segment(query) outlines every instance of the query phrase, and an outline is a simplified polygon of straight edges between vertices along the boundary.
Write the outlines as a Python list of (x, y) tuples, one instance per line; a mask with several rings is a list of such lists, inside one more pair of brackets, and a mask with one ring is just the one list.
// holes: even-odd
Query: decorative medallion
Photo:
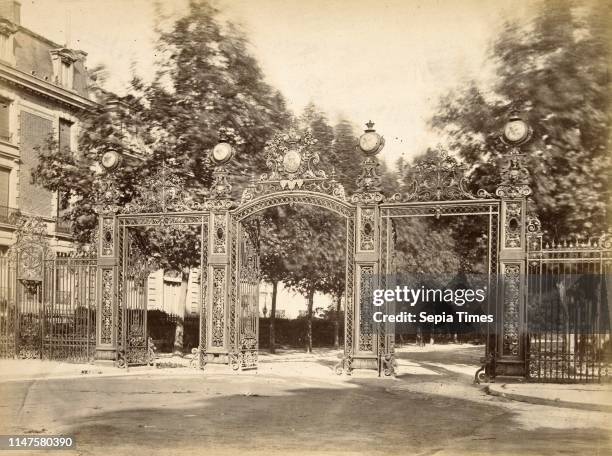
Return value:
[(375, 208), (363, 208), (361, 211), (360, 227), (359, 234), (360, 244), (359, 242), (360, 250), (365, 251), (373, 251), (375, 246), (374, 247), (375, 237)]
[(289, 173), (296, 173), (299, 169), (302, 160), (301, 156), (298, 151), (294, 150), (290, 150), (285, 153), (283, 160), (283, 165), (285, 170)]
[(504, 228), (504, 232), (505, 236), (504, 243), (505, 248), (520, 248), (521, 246), (522, 209), (522, 203), (518, 202), (511, 202), (506, 205)]

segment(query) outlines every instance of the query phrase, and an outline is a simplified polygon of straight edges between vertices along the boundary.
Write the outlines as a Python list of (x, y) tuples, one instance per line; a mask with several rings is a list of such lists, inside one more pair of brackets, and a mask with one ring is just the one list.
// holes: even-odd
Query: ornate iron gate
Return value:
[[(382, 272), (381, 277), (383, 281), (390, 280), (405, 282), (427, 276), (427, 271), (399, 271), (395, 249), (397, 230), (405, 223), (415, 220), (429, 220), (434, 221), (451, 217), (468, 217), (484, 229), (482, 240), (486, 243), (483, 273), (486, 277), (487, 298), (482, 313), (495, 314), (497, 309), (498, 254), (500, 246), (499, 227), (501, 200), (492, 199), (487, 193), (482, 191), (475, 195), (466, 190), (465, 167), (461, 165), (444, 151), (438, 150), (414, 166), (411, 173), (412, 180), (408, 186), (410, 193), (396, 195), (391, 202), (380, 205), (382, 238), (381, 242)], [(501, 342), (499, 335), (503, 333), (497, 326), (497, 318), (495, 323), (486, 325), (486, 346), (484, 359), (495, 353)], [(397, 283), (383, 283), (382, 288), (394, 287)], [(387, 324), (389, 333), (396, 334), (393, 325)]]
[[(255, 367), (257, 360), (257, 239), (244, 228), (249, 217), (270, 207), (299, 204), (316, 206), (345, 217), (347, 230), (344, 356), (336, 371), (348, 373), (355, 368), (379, 369), (389, 375), (394, 373), (394, 324), (375, 324), (372, 318), (373, 289), (390, 287), (396, 268), (394, 261), (394, 232), (403, 220), (419, 218), (436, 219), (454, 216), (480, 217), (485, 228), (487, 287), (489, 291), (486, 311), (494, 315), (494, 322), (488, 326), (487, 347), (478, 379), (485, 379), (499, 375), (527, 376), (526, 368), (537, 369), (544, 378), (566, 377), (567, 368), (559, 368), (562, 375), (552, 374), (550, 353), (562, 354), (565, 346), (573, 364), (593, 364), (610, 342), (609, 335), (592, 336), (604, 322), (604, 306), (595, 303), (569, 309), (564, 298), (551, 308), (538, 296), (546, 294), (550, 287), (531, 284), (527, 294), (529, 268), (539, 268), (540, 276), (568, 274), (558, 271), (560, 262), (542, 250), (529, 253), (527, 245), (534, 232), (527, 210), (531, 189), (521, 147), (530, 139), (531, 129), (513, 113), (500, 139), (504, 146), (503, 165), (494, 193), (468, 191), (463, 168), (445, 153), (439, 153), (414, 171), (412, 186), (405, 194), (383, 195), (376, 156), (384, 147), (384, 140), (369, 123), (358, 145), (364, 156), (356, 192), (348, 197), (335, 177), (318, 168), (320, 160), (310, 134), (291, 132), (276, 135), (266, 144), (265, 155), (268, 172), (253, 178), (243, 191), (240, 202), (234, 199), (227, 165), (233, 157), (233, 146), (223, 141), (211, 151), (210, 158), (214, 166), (212, 183), (205, 201), (176, 206), (182, 212), (166, 213), (166, 200), (181, 195), (181, 188), (168, 191), (161, 185), (162, 213), (145, 213), (150, 201), (143, 201), (131, 208), (119, 208), (110, 176), (96, 210), (100, 216), (99, 273), (98, 354), (98, 359), (109, 359), (117, 353), (127, 363), (146, 361), (146, 306), (144, 293), (137, 277), (139, 271), (137, 249), (130, 239), (127, 227), (173, 224), (202, 225), (200, 345), (198, 351), (201, 366), (208, 362), (228, 364), (235, 368)], [(550, 316), (563, 315), (564, 329), (547, 329), (543, 338), (528, 332), (527, 308)], [(609, 301), (609, 284), (603, 279), (598, 282), (602, 297)], [(35, 327), (38, 316), (34, 300), (27, 316)], [(578, 378), (595, 378), (591, 369), (588, 375), (577, 369)], [(605, 261), (598, 272), (609, 272)], [(596, 326), (582, 326), (587, 319)], [(548, 349), (554, 339), (556, 345), (552, 352)], [(393, 313), (393, 302), (385, 310)]]
[(245, 226), (241, 225), (239, 230), (240, 248), (238, 259), (239, 285), (237, 304), (239, 302), (237, 324), (237, 330), (238, 353), (230, 354), (230, 363), (234, 370), (241, 369), (250, 369), (257, 368), (258, 354), (259, 328), (259, 283), (260, 279), (259, 268), (258, 228), (254, 223)]
[(123, 278), (122, 291), (122, 340), (119, 361), (120, 366), (147, 364), (152, 361), (149, 351), (149, 345), (147, 329), (147, 311), (146, 280), (150, 272), (147, 259), (143, 253), (134, 234), (129, 230), (124, 230), (122, 253), (123, 257), (121, 278)]
[[(195, 242), (194, 249), (198, 252), (199, 262), (199, 289), (196, 297), (198, 301), (197, 312), (199, 316), (199, 346), (194, 351), (194, 363), (202, 367), (206, 364), (206, 343), (208, 331), (207, 322), (206, 296), (208, 277), (208, 220), (209, 216), (206, 212), (172, 213), (142, 213), (129, 211), (142, 209), (127, 207), (126, 213), (119, 215), (101, 215), (102, 234), (100, 244), (100, 256), (102, 260), (98, 271), (103, 281), (98, 291), (101, 309), (98, 315), (98, 326), (102, 328), (98, 342), (98, 356), (103, 359), (116, 359), (119, 366), (124, 366), (153, 363), (155, 356), (149, 338), (147, 328), (147, 279), (150, 273), (158, 268), (156, 261), (145, 253), (149, 248), (146, 244), (146, 230), (162, 229), (179, 230), (187, 229)], [(138, 230), (144, 230), (141, 237)]]

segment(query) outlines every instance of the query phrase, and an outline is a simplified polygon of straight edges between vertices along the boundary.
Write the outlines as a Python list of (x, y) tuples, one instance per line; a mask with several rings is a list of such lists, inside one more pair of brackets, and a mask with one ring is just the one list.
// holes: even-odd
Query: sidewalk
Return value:
[(484, 391), (491, 395), (533, 404), (597, 411), (612, 413), (612, 384), (562, 384), (528, 383), (517, 384), (492, 383), (484, 387)]
[[(190, 367), (190, 357), (180, 357), (169, 355), (161, 355), (157, 360), (157, 366), (136, 366), (124, 369), (105, 364), (72, 363), (37, 359), (0, 359), (0, 382), (31, 381), (52, 379), (134, 376), (187, 376), (191, 375), (206, 376), (228, 375), (233, 377), (272, 376), (319, 379), (329, 383), (345, 382), (347, 378), (335, 374), (333, 368), (338, 361), (338, 350), (318, 350), (314, 353), (307, 354), (300, 350), (280, 350), (277, 355), (261, 352), (258, 370), (233, 371), (229, 366), (220, 364), (207, 364), (204, 370)], [(376, 376), (376, 371), (366, 373), (365, 377)]]

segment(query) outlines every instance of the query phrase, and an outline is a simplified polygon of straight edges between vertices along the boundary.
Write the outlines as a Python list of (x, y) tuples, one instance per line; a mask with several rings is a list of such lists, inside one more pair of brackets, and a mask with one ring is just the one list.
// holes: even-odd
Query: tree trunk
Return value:
[(337, 301), (336, 302), (336, 308), (334, 326), (334, 349), (338, 349), (340, 345), (339, 340), (340, 315), (341, 309), (341, 299), (342, 295), (337, 295), (339, 296), (336, 296)]
[(184, 324), (186, 304), (187, 303), (189, 279), (190, 272), (188, 269), (187, 272), (183, 271), (182, 275), (182, 279), (180, 297), (178, 304), (179, 305), (175, 330), (175, 335), (173, 347), (173, 353), (183, 356), (184, 346)]
[(306, 353), (312, 353), (312, 318), (313, 310), (314, 294), (314, 290), (308, 292), (308, 297), (307, 321), (306, 348)]
[(272, 284), (273, 288), (272, 287), (271, 309), (271, 313), (269, 323), (269, 352), (274, 355), (275, 351), (275, 326), (276, 310), (276, 306), (278, 286), (278, 281), (274, 281)]

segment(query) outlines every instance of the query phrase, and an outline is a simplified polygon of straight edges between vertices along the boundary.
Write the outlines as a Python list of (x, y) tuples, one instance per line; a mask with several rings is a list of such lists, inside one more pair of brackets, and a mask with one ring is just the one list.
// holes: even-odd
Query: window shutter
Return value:
[(0, 210), (9, 206), (9, 188), (10, 170), (4, 168), (0, 168)]
[(71, 132), (72, 122), (68, 121), (64, 119), (60, 119), (59, 124), (59, 145), (60, 151), (67, 151), (71, 150)]
[(9, 117), (10, 103), (8, 100), (0, 99), (0, 139), (9, 140), (10, 138)]

